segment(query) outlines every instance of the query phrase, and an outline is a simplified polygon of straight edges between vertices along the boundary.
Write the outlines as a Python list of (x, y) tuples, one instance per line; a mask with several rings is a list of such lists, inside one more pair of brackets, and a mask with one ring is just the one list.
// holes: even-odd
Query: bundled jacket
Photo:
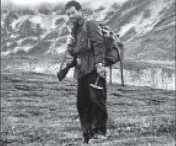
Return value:
[(76, 59), (75, 70), (74, 76), (75, 78), (79, 78), (82, 77), (91, 72), (95, 69), (95, 65), (98, 63), (102, 63), (104, 62), (105, 52), (105, 47), (103, 39), (103, 36), (101, 35), (101, 31), (98, 25), (95, 21), (87, 20), (82, 19), (78, 24), (73, 27), (71, 35), (74, 37), (75, 41), (72, 45), (69, 50), (70, 54)]

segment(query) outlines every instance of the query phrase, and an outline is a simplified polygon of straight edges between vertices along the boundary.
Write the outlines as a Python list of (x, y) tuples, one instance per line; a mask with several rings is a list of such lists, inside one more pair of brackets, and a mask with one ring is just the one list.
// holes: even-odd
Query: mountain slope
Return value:
[(175, 5), (173, 0), (169, 1), (163, 0), (158, 0), (152, 1), (148, 0), (144, 1), (138, 0), (132, 0), (125, 3), (117, 13), (115, 13), (107, 23), (110, 26), (122, 36), (121, 38), (125, 45), (126, 52), (125, 56), (128, 58), (132, 58), (136, 60), (175, 60)]
[[(123, 3), (118, 3), (114, 1), (107, 3), (97, 1), (96, 5), (91, 3), (84, 3), (86, 15), (89, 19), (93, 19), (102, 21), (112, 28), (116, 33), (120, 34), (121, 39), (125, 46), (125, 59), (129, 60), (142, 61), (149, 61), (153, 60), (162, 61), (175, 61), (175, 1), (173, 0), (129, 0), (124, 0)], [(17, 9), (15, 16), (10, 13), (12, 11), (2, 11), (1, 16), (2, 16), (1, 25), (2, 30), (1, 33), (1, 56), (6, 56), (11, 54), (28, 55), (45, 54), (47, 53), (56, 54), (60, 53), (64, 51), (66, 46), (65, 45), (69, 32), (69, 28), (66, 17), (63, 10), (61, 6), (57, 6), (58, 9), (55, 8), (51, 9), (43, 9), (43, 13), (40, 11), (36, 11), (32, 13), (28, 10), (30, 12), (23, 14), (19, 13)], [(9, 16), (11, 16), (12, 20)]]

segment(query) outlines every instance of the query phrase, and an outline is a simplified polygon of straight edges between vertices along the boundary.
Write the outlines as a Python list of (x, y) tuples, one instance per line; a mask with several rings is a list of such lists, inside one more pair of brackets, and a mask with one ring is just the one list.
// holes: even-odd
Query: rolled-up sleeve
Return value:
[(98, 25), (95, 21), (87, 21), (87, 28), (89, 35), (90, 40), (91, 38), (91, 42), (94, 50), (95, 56), (94, 60), (95, 62), (94, 61), (95, 64), (100, 63), (104, 63), (105, 57), (105, 46), (104, 42), (103, 37), (101, 34), (101, 31)]

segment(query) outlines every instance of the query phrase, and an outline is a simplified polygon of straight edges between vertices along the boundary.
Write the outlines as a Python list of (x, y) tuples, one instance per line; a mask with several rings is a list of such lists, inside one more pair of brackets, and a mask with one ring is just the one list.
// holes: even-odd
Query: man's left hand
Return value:
[(97, 73), (102, 77), (105, 78), (106, 74), (106, 69), (103, 65), (102, 63), (98, 63), (96, 66)]

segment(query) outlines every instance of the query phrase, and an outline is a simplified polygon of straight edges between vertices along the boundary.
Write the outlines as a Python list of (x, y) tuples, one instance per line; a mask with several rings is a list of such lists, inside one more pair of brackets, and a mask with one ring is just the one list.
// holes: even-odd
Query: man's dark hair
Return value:
[(76, 10), (81, 10), (82, 8), (81, 4), (78, 2), (74, 0), (72, 0), (68, 2), (65, 4), (65, 10), (69, 9), (71, 7), (75, 7)]

